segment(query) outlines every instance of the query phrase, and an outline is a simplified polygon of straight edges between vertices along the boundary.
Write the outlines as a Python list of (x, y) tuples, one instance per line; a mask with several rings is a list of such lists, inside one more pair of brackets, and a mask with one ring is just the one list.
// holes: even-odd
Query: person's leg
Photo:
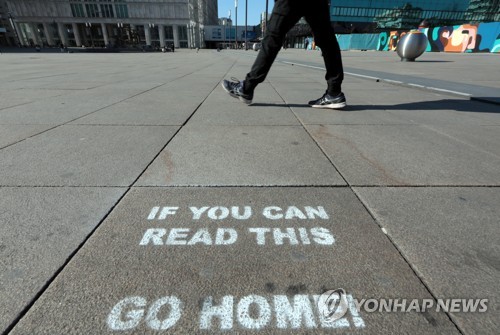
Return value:
[(314, 0), (309, 3), (305, 17), (311, 28), (314, 36), (315, 44), (320, 47), (323, 56), (326, 69), (326, 73), (325, 78), (328, 85), (327, 93), (333, 96), (338, 95), (341, 91), (341, 86), (344, 76), (341, 55), (339, 45), (335, 35), (334, 30), (331, 25), (329, 10), (328, 5), (328, 0)]
[(250, 71), (246, 76), (244, 83), (244, 90), (252, 92), (258, 84), (264, 81), (283, 43), (286, 34), (304, 14), (302, 11), (303, 1), (291, 0), (276, 0), (271, 17), (267, 25), (267, 30), (257, 57)]

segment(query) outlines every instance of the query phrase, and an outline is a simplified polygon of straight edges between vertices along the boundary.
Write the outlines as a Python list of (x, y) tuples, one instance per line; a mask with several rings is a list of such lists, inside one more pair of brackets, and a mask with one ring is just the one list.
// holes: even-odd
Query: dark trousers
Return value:
[(326, 69), (326, 73), (325, 78), (328, 85), (328, 94), (334, 94), (341, 92), (341, 86), (343, 79), (343, 69), (340, 49), (331, 24), (329, 11), (328, 0), (276, 0), (273, 11), (267, 26), (267, 30), (257, 57), (250, 71), (245, 78), (245, 91), (253, 91), (258, 84), (264, 81), (282, 45), (286, 34), (298, 21), (301, 17), (305, 17), (312, 30), (315, 42), (321, 49)]

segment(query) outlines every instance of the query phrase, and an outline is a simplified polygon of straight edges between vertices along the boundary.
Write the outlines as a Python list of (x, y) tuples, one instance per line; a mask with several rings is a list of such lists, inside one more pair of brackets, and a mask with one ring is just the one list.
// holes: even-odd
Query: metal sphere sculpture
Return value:
[(398, 55), (401, 59), (401, 61), (413, 61), (424, 53), (427, 47), (428, 41), (427, 36), (421, 32), (417, 30), (412, 30), (403, 36), (398, 43), (396, 51)]

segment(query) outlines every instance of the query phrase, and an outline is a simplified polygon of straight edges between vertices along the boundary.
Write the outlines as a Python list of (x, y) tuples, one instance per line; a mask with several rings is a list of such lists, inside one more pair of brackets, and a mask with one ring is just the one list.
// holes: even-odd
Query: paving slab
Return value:
[[(421, 91), (424, 95), (434, 95), (433, 99), (415, 101), (411, 99), (404, 103), (388, 103), (384, 100), (370, 103), (366, 101), (348, 106), (347, 110), (359, 111), (366, 109), (371, 109), (376, 113), (382, 111), (389, 111), (402, 122), (410, 122), (428, 125), (470, 125), (474, 126), (481, 125), (499, 125), (500, 121), (500, 117), (498, 106), (492, 104), (476, 101), (465, 100), (461, 98), (454, 98), (438, 94), (428, 93)], [(363, 93), (359, 93), (363, 97)]]
[(343, 125), (358, 124), (364, 125), (371, 124), (415, 124), (412, 120), (408, 118), (397, 117), (399, 116), (390, 110), (376, 106), (377, 101), (385, 101), (381, 99), (369, 102), (363, 99), (364, 89), (360, 89), (361, 84), (364, 87), (369, 86), (369, 92), (372, 89), (379, 90), (379, 97), (383, 94), (383, 90), (378, 88), (376, 83), (369, 83), (356, 79), (347, 79), (343, 87), (344, 92), (346, 96), (348, 106), (341, 110), (317, 109), (311, 109), (307, 103), (311, 100), (318, 98), (324, 93), (324, 84), (312, 84), (291, 86), (285, 83), (276, 83), (272, 78), (272, 82), (285, 101), (285, 105), (289, 106), (302, 123), (307, 124), (345, 124)]
[(32, 136), (40, 133), (55, 126), (56, 125), (0, 125), (0, 148), (4, 147), (25, 139)]
[(149, 99), (141, 96), (128, 99), (100, 110), (71, 122), (70, 124), (81, 125), (114, 125), (165, 126), (182, 125), (189, 117), (202, 101), (202, 99), (196, 100), (190, 97), (178, 98), (172, 101), (172, 97), (165, 96), (160, 99)]
[[(168, 88), (160, 87), (130, 98), (73, 121), (71, 124), (93, 124), (126, 125), (154, 125), (158, 126), (167, 125), (183, 125), (209, 93), (206, 84), (203, 90), (197, 91), (197, 94), (180, 94), (177, 87), (174, 91), (170, 84)], [(215, 87), (213, 81), (208, 87)]]
[(2, 92), (0, 94), (0, 109), (2, 109), (30, 103), (37, 100), (47, 98), (54, 97), (62, 95), (67, 94), (67, 91), (61, 90), (37, 89), (28, 89), (24, 88), (13, 90), (9, 90), (2, 88)]
[(192, 126), (188, 123), (175, 137), (139, 179), (136, 185), (145, 186), (201, 186), (288, 185), (345, 185), (344, 181), (308, 134), (302, 127), (282, 126), (271, 127), (265, 126)]
[(355, 191), (387, 232), (398, 248), (437, 298), (448, 299), (453, 298), (488, 299), (488, 310), (483, 313), (451, 313), (452, 318), (464, 334), (497, 334), (500, 327), (500, 244), (500, 236), (498, 232), (500, 212), (500, 190), (496, 188), (354, 188)]
[[(393, 80), (467, 93), (494, 103), (500, 103), (500, 87), (495, 72), (490, 70), (498, 67), (498, 55), (491, 53), (435, 53), (427, 52), (414, 62), (401, 62), (394, 52), (361, 52), (351, 51), (342, 53), (344, 69), (347, 75), (362, 75)], [(277, 62), (289, 62), (324, 68), (324, 63), (319, 53), (295, 49), (280, 52), (277, 58)]]
[(133, 89), (128, 91), (99, 89), (97, 92), (93, 90), (78, 92), (66, 95), (39, 100), (34, 102), (0, 110), (0, 118), (2, 124), (63, 124), (101, 109), (112, 105), (142, 92), (141, 89)]
[[(411, 297), (417, 299), (433, 299), (349, 188), (208, 188), (202, 189), (180, 188), (136, 188), (131, 190), (13, 330), (10, 334), (59, 334), (74, 330), (81, 334), (136, 333), (147, 334), (170, 333), (205, 333), (278, 334), (300, 333), (321, 334), (342, 332), (372, 334), (398, 334), (412, 332), (431, 334), (458, 334), (457, 330), (446, 314), (429, 311), (425, 313), (370, 313), (354, 309), (353, 299), (389, 297)], [(339, 287), (346, 290), (350, 309), (338, 322), (328, 323), (319, 315), (314, 296)]]
[(98, 82), (94, 81), (82, 81), (78, 80), (72, 81), (67, 81), (68, 77), (63, 80), (62, 81), (62, 76), (67, 77), (67, 74), (64, 74), (57, 77), (53, 77), (49, 80), (45, 77), (38, 78), (22, 79), (23, 87), (27, 87), (33, 89), (67, 90), (75, 91), (95, 89), (101, 87), (105, 85), (105, 83)]
[(477, 150), (473, 147), (420, 125), (406, 125), (368, 126), (354, 125), (350, 126), (334, 125), (307, 126), (311, 134), (323, 149), (350, 185), (360, 186), (383, 185), (395, 186), (410, 185), (468, 185), (472, 186), (493, 185), (500, 185), (500, 159), (487, 152)]
[[(204, 125), (233, 126), (237, 125), (242, 126), (275, 126), (279, 125), (288, 126), (299, 126), (299, 122), (288, 106), (283, 103), (283, 101), (269, 84), (264, 83), (262, 90), (255, 91), (256, 102), (249, 106), (245, 105), (238, 99), (229, 98), (226, 92), (220, 86), (215, 89), (190, 120), (190, 125)], [(268, 91), (266, 95), (260, 93), (263, 91)]]
[(126, 189), (114, 188), (16, 188), (0, 187), (0, 334), (4, 332), (39, 293), (49, 280), (63, 265), (69, 257), (87, 237), (123, 194)]
[[(497, 106), (469, 100), (465, 97), (455, 97), (437, 92), (390, 84), (386, 82), (362, 79), (347, 75), (342, 86), (349, 105), (341, 111), (321, 110), (311, 110), (307, 105), (307, 101), (320, 96), (324, 91), (325, 85), (320, 71), (310, 69), (302, 67), (281, 65), (277, 68), (285, 67), (296, 73), (316, 73), (317, 83), (303, 83), (294, 81), (289, 83), (283, 80), (275, 79), (272, 75), (268, 78), (280, 95), (304, 124), (363, 124), (367, 125), (388, 124), (425, 124), (429, 125), (442, 124), (460, 124), (465, 125), (496, 124), (500, 121)], [(259, 98), (257, 94), (255, 99), (257, 102)], [(390, 92), (390, 98), (386, 95)]]
[[(493, 333), (498, 327), (498, 240), (496, 232), (499, 175), (498, 134), (498, 106), (447, 94), (346, 75), (343, 86), (350, 106), (342, 111), (314, 110), (305, 104), (325, 91), (324, 71), (280, 63), (279, 57), (265, 82), (257, 88), (254, 106), (247, 106), (227, 96), (219, 86), (222, 78), (245, 77), (257, 53), (181, 50), (175, 53), (93, 54), (89, 53), (5, 55), (0, 88), (0, 143), (31, 137), (0, 151), (0, 184), (24, 187), (0, 187), (0, 223), (0, 254), (13, 250), (0, 260), (8, 269), (0, 274), (0, 320), (16, 334), (185, 333), (345, 333), (402, 334)], [(476, 55), (425, 54), (421, 61), (405, 65), (392, 53), (367, 53), (343, 52), (345, 69), (397, 78), (435, 84), (442, 88), (467, 88), (500, 87), (492, 70), (499, 58)], [(417, 313), (355, 311), (353, 299), (422, 299), (476, 297), (490, 299), (491, 310), (481, 315), (430, 311)], [(348, 294), (348, 312), (339, 322), (325, 323), (314, 299), (326, 289), (344, 288)], [(279, 55), (316, 66), (323, 63), (320, 53), (288, 49)], [(87, 236), (125, 191), (142, 173), (140, 180), (87, 241)], [(66, 247), (86, 242), (75, 256)], [(73, 123), (33, 136), (39, 129), (65, 124)], [(345, 179), (351, 185), (378, 185), (383, 187), (347, 187)], [(410, 187), (386, 188), (387, 185), (415, 185)], [(166, 144), (165, 150), (146, 168)]]
[[(478, 151), (484, 151), (496, 156), (496, 157), (500, 157), (500, 146), (497, 144), (500, 143), (500, 125), (456, 125), (452, 124), (442, 125), (441, 124), (429, 126), (428, 127), (444, 135), (471, 146), (471, 149)], [(499, 119), (500, 121), (500, 114)]]
[(165, 145), (174, 134), (178, 127), (138, 127), (100, 126), (68, 126), (59, 127), (11, 146), (0, 151), (0, 185), (10, 186), (130, 186)]

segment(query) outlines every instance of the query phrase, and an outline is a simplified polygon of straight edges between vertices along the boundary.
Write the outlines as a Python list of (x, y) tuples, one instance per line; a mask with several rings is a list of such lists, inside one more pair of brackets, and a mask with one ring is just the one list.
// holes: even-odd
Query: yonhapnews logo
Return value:
[(319, 298), (317, 303), (319, 311), (326, 320), (332, 322), (338, 320), (344, 316), (349, 308), (354, 308), (358, 312), (370, 313), (377, 312), (401, 312), (406, 313), (413, 312), (417, 312), (421, 313), (433, 310), (437, 312), (456, 313), (485, 313), (488, 309), (488, 299), (465, 299), (461, 298), (447, 299), (409, 299), (405, 298), (387, 299), (357, 299), (353, 298), (348, 301), (347, 296), (344, 289), (340, 289), (325, 291)]
[(337, 320), (343, 317), (346, 313), (348, 309), (348, 304), (347, 297), (346, 293), (344, 289), (338, 288), (340, 289), (326, 291), (319, 297), (318, 302), (318, 309), (326, 321), (332, 322)]

